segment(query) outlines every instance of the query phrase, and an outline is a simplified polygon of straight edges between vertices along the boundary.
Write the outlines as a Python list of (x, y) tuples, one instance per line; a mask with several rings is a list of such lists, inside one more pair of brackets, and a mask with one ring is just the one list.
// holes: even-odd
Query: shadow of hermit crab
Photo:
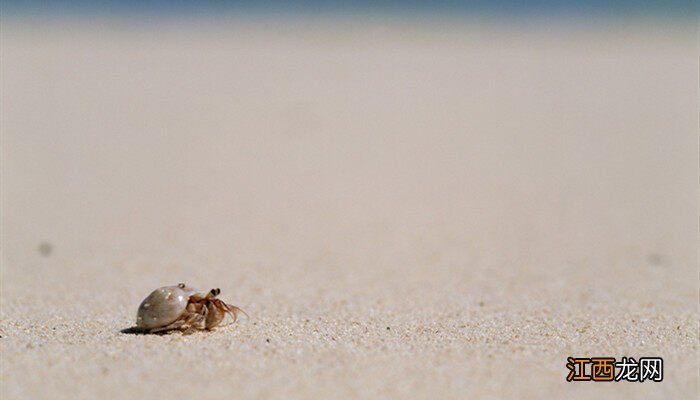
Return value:
[(206, 293), (181, 283), (175, 286), (166, 286), (155, 290), (143, 300), (139, 307), (135, 327), (124, 329), (121, 333), (132, 334), (142, 334), (153, 333), (160, 334), (175, 331), (180, 331), (187, 335), (199, 330), (210, 331), (221, 324), (228, 314), (236, 323), (239, 312), (247, 316), (244, 311), (217, 298), (220, 293), (220, 288), (212, 289)]

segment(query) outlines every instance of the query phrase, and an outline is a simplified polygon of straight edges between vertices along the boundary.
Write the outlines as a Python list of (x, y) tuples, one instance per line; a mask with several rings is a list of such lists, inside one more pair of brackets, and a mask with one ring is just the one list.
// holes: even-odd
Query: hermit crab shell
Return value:
[(181, 284), (176, 286), (167, 286), (156, 289), (147, 297), (142, 302), (139, 307), (137, 315), (136, 325), (140, 328), (148, 330), (166, 326), (176, 321), (185, 311), (190, 297), (196, 294), (202, 294), (199, 290)]

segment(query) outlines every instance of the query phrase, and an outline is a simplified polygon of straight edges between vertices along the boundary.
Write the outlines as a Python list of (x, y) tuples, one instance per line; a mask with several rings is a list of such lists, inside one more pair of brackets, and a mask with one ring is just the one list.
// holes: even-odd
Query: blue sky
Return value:
[(13, 13), (54, 13), (58, 14), (90, 12), (99, 13), (124, 12), (147, 13), (164, 13), (189, 14), (193, 13), (254, 11), (259, 12), (313, 12), (318, 11), (336, 13), (351, 12), (402, 11), (417, 13), (477, 14), (481, 13), (492, 14), (528, 15), (536, 14), (589, 15), (604, 14), (619, 16), (629, 15), (690, 16), (698, 16), (698, 2), (694, 0), (542, 0), (519, 1), (515, 0), (415, 0), (397, 1), (393, 0), (327, 1), (317, 0), (289, 1), (275, 0), (253, 1), (236, 0), (232, 1), (203, 0), (197, 1), (171, 0), (124, 0), (120, 1), (100, 0), (59, 0), (49, 1), (27, 0), (2, 0), (3, 11)]

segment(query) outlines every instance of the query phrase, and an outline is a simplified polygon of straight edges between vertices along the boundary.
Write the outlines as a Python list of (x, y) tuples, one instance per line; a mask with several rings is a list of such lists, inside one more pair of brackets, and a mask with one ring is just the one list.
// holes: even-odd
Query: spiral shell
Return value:
[(150, 330), (166, 326), (176, 321), (185, 313), (190, 297), (195, 294), (200, 293), (199, 290), (181, 284), (174, 286), (167, 286), (156, 289), (147, 297), (141, 303), (138, 310), (136, 324), (139, 328)]

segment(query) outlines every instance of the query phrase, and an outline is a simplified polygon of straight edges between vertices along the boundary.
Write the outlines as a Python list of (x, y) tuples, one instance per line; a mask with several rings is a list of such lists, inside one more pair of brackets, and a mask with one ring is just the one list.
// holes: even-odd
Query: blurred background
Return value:
[(575, 1), (402, 3), (264, 2), (33, 2), (7, 1), (2, 10), (2, 183), (3, 273), (20, 272), (43, 240), (55, 246), (54, 256), (74, 259), (61, 273), (112, 270), (116, 262), (159, 270), (169, 266), (182, 273), (200, 269), (202, 262), (248, 271), (266, 265), (277, 275), (287, 271), (326, 274), (371, 287), (378, 279), (399, 278), (413, 290), (434, 279), (437, 286), (463, 284), (474, 268), (518, 270), (532, 265), (537, 280), (553, 273), (550, 267), (614, 272), (623, 265), (671, 264), (682, 280), (696, 275), (697, 93), (697, 14), (692, 2)]
[[(77, 305), (91, 295), (109, 310), (106, 332), (128, 327), (140, 299), (155, 287), (185, 281), (198, 287), (222, 287), (224, 297), (258, 317), (328, 315), (341, 311), (356, 317), (388, 318), (399, 324), (414, 313), (429, 321), (450, 312), (550, 309), (570, 316), (583, 309), (605, 315), (697, 313), (698, 278), (698, 79), (697, 4), (692, 1), (474, 1), (442, 2), (265, 2), (7, 1), (2, 2), (0, 103), (2, 208), (2, 312), (6, 321), (24, 315), (70, 318), (68, 311), (98, 315)], [(553, 345), (551, 370), (560, 372), (570, 337)], [(698, 388), (690, 367), (682, 389)], [(46, 304), (61, 300), (68, 308), (47, 310)], [(35, 302), (19, 301), (31, 293)]]

